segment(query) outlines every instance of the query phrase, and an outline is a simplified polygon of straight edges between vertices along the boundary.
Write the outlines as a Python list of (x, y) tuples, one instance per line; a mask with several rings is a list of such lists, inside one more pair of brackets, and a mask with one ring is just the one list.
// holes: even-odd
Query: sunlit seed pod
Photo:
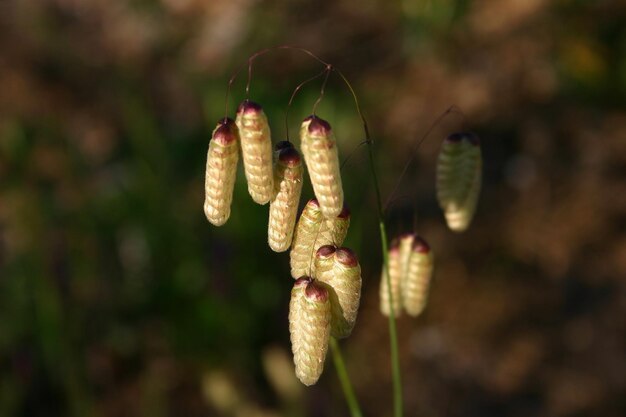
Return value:
[(271, 199), (274, 191), (273, 180), (272, 155), (272, 148), (269, 124), (266, 116), (260, 105), (249, 100), (245, 100), (238, 106), (236, 121), (239, 130), (245, 175), (247, 180), (249, 193), (255, 202), (259, 204), (267, 204)]
[(321, 210), (325, 218), (336, 218), (342, 211), (344, 198), (340, 170), (338, 152), (333, 132), (328, 122), (313, 115), (308, 117), (303, 121), (300, 132), (302, 152), (305, 160), (315, 195), (319, 202)]
[(302, 383), (308, 386), (315, 384), (323, 371), (330, 335), (331, 313), (331, 307), (329, 295), (325, 286), (307, 277), (300, 277), (295, 283), (292, 291), (289, 314), (289, 325), (296, 376)]
[(415, 317), (421, 313), (426, 305), (428, 296), (428, 292), (433, 272), (434, 262), (434, 258), (433, 253), (428, 244), (421, 237), (416, 237), (413, 246), (408, 266), (408, 272), (405, 278), (401, 282), (402, 299), (404, 308), (408, 315)]
[[(379, 289), (380, 303), (380, 310), (383, 315), (389, 316), (392, 308), (395, 317), (401, 316), (402, 312), (401, 308), (402, 304), (400, 289), (400, 282), (402, 275), (401, 263), (399, 245), (399, 241), (393, 241), (389, 249), (388, 254), (389, 263), (388, 265), (389, 279), (390, 287), (388, 284), (385, 268), (383, 264), (383, 270), (381, 274), (381, 281)], [(391, 291), (391, 300), (389, 293)]]
[(346, 238), (350, 222), (351, 213), (349, 207), (344, 203), (343, 208), (339, 215), (333, 218), (326, 218), (323, 222), (320, 228), (321, 242), (328, 242), (333, 244), (336, 246), (341, 246)]
[(233, 192), (236, 176), (238, 156), (238, 143), (239, 137), (237, 127), (232, 119), (225, 118), (219, 122), (212, 135), (207, 155), (205, 179), (205, 189), (204, 212), (209, 222), (216, 226), (224, 225), (230, 216)]
[(437, 161), (437, 196), (440, 206), (443, 210), (449, 228), (456, 232), (461, 232), (467, 229), (475, 213), (481, 186), (482, 172), (482, 161), (479, 137), (471, 133), (456, 133), (447, 137), (444, 141)]
[(268, 227), (268, 242), (271, 249), (277, 252), (282, 252), (287, 250), (291, 244), (302, 187), (303, 166), (301, 160), (300, 155), (296, 149), (292, 147), (286, 147), (278, 152), (277, 160), (274, 167), (274, 180), (275, 194), (270, 203)]
[(307, 203), (302, 212), (295, 228), (290, 254), (290, 260), (291, 274), (293, 278), (297, 278), (303, 275), (311, 275), (311, 271), (315, 256), (314, 246), (319, 235), (319, 231), (323, 218), (319, 205), (316, 199), (310, 199)]
[[(356, 321), (361, 295), (361, 269), (356, 256), (353, 251), (344, 247), (335, 250), (330, 256), (333, 262), (331, 267), (326, 267), (325, 262), (319, 262), (316, 272), (318, 280), (328, 285), (328, 291), (330, 295), (332, 316), (331, 329), (331, 336), (338, 338), (344, 338), (350, 335)], [(330, 246), (323, 246), (318, 250), (316, 260), (323, 258), (329, 251), (324, 248), (334, 248)]]
[(399, 236), (398, 240), (399, 242), (399, 250), (400, 264), (401, 274), (400, 283), (406, 278), (408, 271), (409, 260), (411, 256), (415, 237), (415, 233), (405, 233)]

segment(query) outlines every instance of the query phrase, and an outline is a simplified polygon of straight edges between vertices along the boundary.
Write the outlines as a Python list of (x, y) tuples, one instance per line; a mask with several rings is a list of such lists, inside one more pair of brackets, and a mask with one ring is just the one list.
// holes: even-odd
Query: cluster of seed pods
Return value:
[[(427, 301), (429, 287), (433, 272), (434, 260), (432, 250), (424, 239), (412, 233), (407, 233), (393, 240), (388, 251), (388, 269), (383, 268), (381, 275), (380, 292), (380, 309), (383, 315), (389, 316), (392, 310), (395, 317), (401, 316), (403, 311), (413, 317), (417, 317), (423, 310)], [(387, 271), (389, 275), (389, 282), (386, 276)]]
[(236, 175), (239, 149), (241, 149), (245, 175), (252, 200), (260, 204), (269, 203), (268, 244), (273, 251), (282, 252), (291, 248), (290, 257), (291, 274), (296, 281), (292, 290), (289, 313), (289, 324), (296, 375), (305, 386), (314, 384), (322, 373), (330, 337), (343, 338), (349, 336), (356, 320), (361, 295), (361, 268), (354, 252), (341, 246), (346, 236), (350, 222), (350, 210), (344, 203), (339, 161), (335, 138), (329, 123), (314, 115), (305, 118), (300, 129), (301, 148), (316, 198), (308, 200), (296, 225), (297, 213), (301, 194), (304, 168), (300, 154), (291, 142), (277, 142), (272, 155), (272, 144), (268, 120), (260, 105), (246, 99), (238, 108), (236, 120), (226, 119), (219, 121), (210, 141), (206, 167), (204, 212), (209, 222), (217, 226), (223, 225), (229, 219)]
[(302, 276), (296, 280), (292, 291), (289, 316), (290, 330), (296, 375), (304, 385), (312, 385), (318, 380), (322, 372), (330, 337), (344, 338), (350, 335), (356, 321), (361, 293), (361, 269), (357, 258), (353, 251), (345, 247), (337, 247), (333, 245), (323, 245), (316, 252), (314, 262), (316, 266), (315, 276)]

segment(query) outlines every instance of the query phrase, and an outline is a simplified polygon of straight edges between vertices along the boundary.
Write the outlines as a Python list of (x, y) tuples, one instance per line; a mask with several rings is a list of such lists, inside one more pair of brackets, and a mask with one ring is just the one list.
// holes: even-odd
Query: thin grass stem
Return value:
[(357, 399), (354, 393), (350, 379), (346, 369), (341, 350), (337, 341), (334, 337), (330, 337), (330, 343), (333, 359), (340, 383), (350, 411), (351, 417), (362, 417), (362, 413)]

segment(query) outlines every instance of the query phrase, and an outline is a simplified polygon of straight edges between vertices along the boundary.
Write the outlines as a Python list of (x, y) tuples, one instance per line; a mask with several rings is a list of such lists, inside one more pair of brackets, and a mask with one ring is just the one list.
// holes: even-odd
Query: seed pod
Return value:
[(205, 189), (204, 212), (209, 222), (216, 226), (223, 225), (228, 219), (230, 215), (233, 192), (236, 175), (238, 156), (238, 141), (239, 137), (237, 127), (232, 119), (226, 118), (219, 122), (212, 135), (207, 155), (205, 179)]
[(345, 203), (340, 214), (333, 218), (326, 218), (323, 222), (320, 228), (320, 233), (321, 237), (320, 242), (325, 242), (322, 244), (332, 244), (336, 246), (341, 246), (345, 240), (350, 223), (350, 218), (351, 214), (348, 206)]
[(328, 291), (324, 286), (306, 277), (300, 277), (295, 283), (292, 291), (289, 314), (289, 325), (296, 375), (301, 382), (307, 386), (315, 384), (319, 378), (323, 370), (330, 335), (331, 307)]
[(334, 250), (333, 246), (322, 246), (317, 253), (316, 262), (330, 251), (326, 248), (332, 248), (334, 253), (329, 256), (333, 262), (331, 267), (327, 267), (322, 260), (318, 262), (316, 271), (318, 280), (328, 285), (328, 291), (330, 295), (332, 316), (331, 327), (331, 336), (338, 338), (344, 338), (350, 335), (355, 323), (360, 302), (361, 290), (361, 269), (356, 256), (350, 249), (344, 247)]
[(300, 132), (302, 150), (316, 198), (318, 199), (321, 210), (326, 218), (335, 218), (341, 213), (344, 200), (340, 171), (338, 152), (334, 136), (329, 123), (313, 115), (308, 117), (303, 121)]
[(249, 100), (245, 100), (238, 106), (236, 121), (241, 139), (241, 146), (245, 172), (249, 192), (255, 202), (259, 204), (265, 204), (271, 200), (273, 194), (272, 149), (270, 130), (267, 118), (260, 105)]
[(409, 259), (410, 259), (413, 247), (415, 237), (415, 233), (403, 233), (399, 238), (399, 251), (401, 276), (400, 281), (401, 282), (405, 280), (408, 272)]
[[(382, 314), (389, 317), (392, 305), (393, 307), (394, 317), (399, 317), (402, 313), (401, 309), (402, 305), (401, 300), (400, 286), (401, 274), (402, 274), (401, 265), (399, 245), (399, 241), (394, 241), (391, 245), (388, 254), (389, 263), (388, 267), (390, 287), (388, 286), (386, 276), (386, 271), (383, 264), (383, 270), (381, 276), (381, 283), (379, 288), (380, 302), (380, 309)], [(391, 288), (391, 292), (392, 300), (390, 300), (389, 293), (389, 288)]]
[(455, 232), (463, 232), (469, 225), (475, 212), (481, 185), (482, 161), (479, 138), (471, 133), (456, 133), (447, 137), (444, 141), (438, 158), (437, 169), (437, 197), (441, 208), (443, 209), (448, 227)]
[(302, 212), (299, 219), (294, 233), (290, 256), (291, 274), (293, 278), (297, 278), (303, 275), (311, 275), (310, 273), (313, 265), (314, 247), (319, 234), (320, 225), (322, 224), (323, 218), (319, 205), (316, 199), (310, 199), (307, 203)]
[(408, 266), (408, 272), (401, 284), (401, 289), (404, 308), (409, 315), (415, 317), (419, 315), (423, 310), (427, 301), (428, 291), (433, 271), (433, 254), (428, 244), (421, 237), (416, 237), (413, 246)]
[(268, 227), (268, 241), (270, 248), (276, 252), (282, 252), (287, 250), (291, 244), (302, 187), (302, 182), (303, 168), (300, 156), (297, 150), (292, 147), (286, 147), (278, 151), (277, 160), (274, 169), (274, 179), (275, 195), (270, 203)]

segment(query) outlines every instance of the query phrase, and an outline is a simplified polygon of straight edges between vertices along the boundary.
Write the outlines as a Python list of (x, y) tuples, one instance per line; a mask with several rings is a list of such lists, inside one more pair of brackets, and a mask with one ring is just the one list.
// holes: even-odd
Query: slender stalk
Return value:
[(393, 384), (394, 406), (394, 417), (403, 417), (402, 387), (398, 349), (397, 335), (395, 319), (395, 312), (393, 306), (393, 296), (391, 288), (388, 265), (389, 264), (387, 242), (387, 237), (384, 219), (384, 215), (380, 190), (375, 166), (373, 158), (373, 153), (371, 141), (368, 141), (369, 158), (373, 181), (377, 199), (379, 227), (381, 238), (381, 246), (383, 258), (383, 262), (387, 284), (390, 307), (390, 312), (388, 320), (390, 339), (391, 360)]
[(338, 342), (334, 337), (330, 337), (330, 344), (334, 363), (342, 388), (343, 392), (347, 402), (352, 417), (362, 417), (362, 413), (352, 387), (350, 379), (346, 369)]

